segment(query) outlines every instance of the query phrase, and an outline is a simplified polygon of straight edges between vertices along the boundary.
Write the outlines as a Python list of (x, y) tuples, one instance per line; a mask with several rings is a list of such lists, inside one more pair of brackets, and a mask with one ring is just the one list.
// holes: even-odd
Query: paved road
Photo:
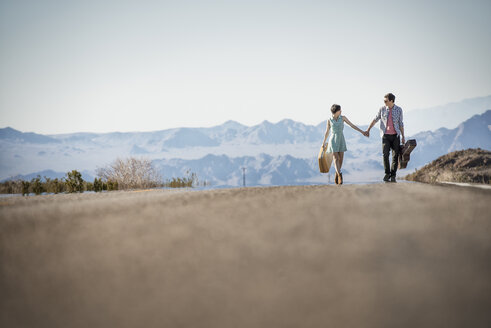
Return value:
[(0, 327), (491, 327), (491, 191), (459, 187), (401, 183), (390, 184), (327, 186), (304, 186), (187, 191), (153, 191), (23, 197), (0, 199)]

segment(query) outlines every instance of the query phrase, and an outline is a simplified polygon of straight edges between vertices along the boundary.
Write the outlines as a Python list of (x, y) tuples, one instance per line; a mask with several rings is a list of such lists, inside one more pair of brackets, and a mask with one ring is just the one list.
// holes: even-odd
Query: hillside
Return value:
[(446, 182), (460, 182), (481, 183), (490, 184), (491, 168), (491, 151), (479, 149), (469, 149), (452, 152), (446, 155), (442, 156), (413, 173), (406, 176), (406, 180), (429, 183)]

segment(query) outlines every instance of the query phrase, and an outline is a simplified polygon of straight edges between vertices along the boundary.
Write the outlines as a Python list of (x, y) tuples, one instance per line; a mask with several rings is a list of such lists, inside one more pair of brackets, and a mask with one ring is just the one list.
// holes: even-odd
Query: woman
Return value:
[[(331, 108), (332, 117), (328, 119), (327, 124), (327, 128), (324, 139), (323, 143), (323, 147), (325, 150), (327, 146), (327, 148), (326, 152), (333, 153), (335, 169), (336, 170), (335, 183), (338, 184), (342, 184), (343, 180), (341, 170), (342, 165), (344, 156), (344, 152), (347, 151), (346, 144), (343, 132), (344, 126), (344, 122), (354, 129), (365, 135), (365, 132), (360, 129), (356, 126), (351, 123), (345, 116), (341, 116), (341, 105), (333, 104)], [(332, 132), (329, 140), (328, 145), (326, 145), (326, 140), (328, 136), (332, 128)]]

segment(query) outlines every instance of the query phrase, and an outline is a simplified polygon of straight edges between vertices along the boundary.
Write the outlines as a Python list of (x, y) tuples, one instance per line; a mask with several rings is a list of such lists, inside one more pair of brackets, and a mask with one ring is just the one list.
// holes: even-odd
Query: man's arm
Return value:
[(381, 118), (381, 113), (382, 109), (379, 109), (379, 110), (376, 116), (369, 126), (366, 132), (367, 132), (367, 136), (369, 136), (369, 133), (371, 129)]
[(377, 120), (375, 119), (374, 119), (369, 126), (366, 132), (367, 132), (367, 136), (369, 136), (370, 131), (372, 127), (376, 124)]

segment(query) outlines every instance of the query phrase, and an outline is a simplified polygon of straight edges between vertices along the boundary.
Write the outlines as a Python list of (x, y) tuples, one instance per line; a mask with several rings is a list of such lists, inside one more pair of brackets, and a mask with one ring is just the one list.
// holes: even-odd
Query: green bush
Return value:
[(103, 184), (102, 179), (94, 178), (93, 186), (93, 190), (96, 192), (101, 192), (103, 189)]
[(30, 182), (28, 181), (22, 181), (22, 195), (25, 196), (23, 195), (27, 195), (29, 194)]
[(108, 180), (107, 183), (107, 190), (110, 191), (114, 190), (118, 190), (118, 182), (116, 181)]
[(83, 182), (84, 182), (81, 176), (81, 173), (76, 170), (72, 170), (72, 171), (66, 173), (67, 177), (65, 179), (65, 183), (67, 187), (67, 191), (71, 193), (76, 192), (83, 192), (84, 186)]
[(45, 191), (45, 189), (43, 183), (41, 182), (41, 178), (39, 174), (37, 177), (32, 179), (31, 181), (32, 191), (37, 195), (38, 195)]
[(196, 174), (195, 173), (191, 173), (188, 171), (186, 172), (188, 176), (183, 178), (177, 178), (173, 177), (171, 180), (167, 180), (164, 186), (172, 188), (192, 187), (198, 184), (198, 179)]
[(45, 180), (44, 187), (46, 192), (50, 193), (54, 193), (56, 194), (64, 191), (65, 187), (65, 185), (64, 181), (57, 178), (53, 179), (51, 179), (45, 176), (44, 178)]
[(38, 195), (44, 192), (53, 193), (72, 192), (81, 192), (88, 190), (97, 192), (129, 189), (168, 187), (175, 188), (192, 187), (200, 185), (207, 186), (207, 181), (199, 182), (196, 174), (186, 170), (186, 177), (173, 178), (164, 182), (160, 178), (159, 174), (157, 174), (151, 163), (146, 161), (140, 162), (133, 160), (129, 162), (135, 167), (141, 169), (139, 174), (146, 179), (144, 183), (138, 184), (133, 184), (123, 180), (121, 182), (114, 178), (108, 178), (105, 176), (95, 178), (93, 183), (84, 181), (80, 172), (74, 170), (67, 172), (65, 177), (60, 179), (56, 178), (52, 179), (44, 176), (44, 182), (39, 175), (29, 181), (18, 179), (14, 180), (10, 180), (0, 183), (0, 193), (22, 193), (22, 195), (28, 195), (33, 192)]

